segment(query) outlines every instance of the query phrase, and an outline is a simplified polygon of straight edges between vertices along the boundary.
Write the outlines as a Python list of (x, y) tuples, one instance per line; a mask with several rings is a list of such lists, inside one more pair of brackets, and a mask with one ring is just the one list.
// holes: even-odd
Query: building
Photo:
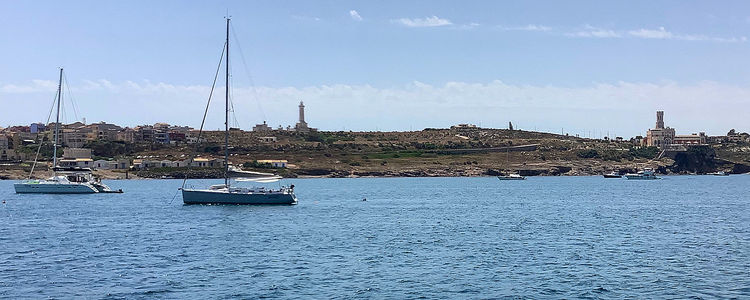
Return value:
[(91, 149), (83, 148), (64, 148), (63, 151), (63, 158), (91, 158)]
[(480, 128), (473, 124), (459, 124), (457, 125), (451, 126), (450, 129), (453, 130), (460, 132), (471, 132), (479, 130)]
[(90, 139), (94, 140), (109, 141), (116, 141), (118, 133), (123, 129), (119, 126), (114, 124), (109, 124), (104, 122), (94, 123), (95, 124), (86, 125), (85, 127), (90, 130)]
[(675, 129), (669, 127), (665, 127), (663, 117), (665, 112), (661, 111), (657, 111), (657, 115), (656, 126), (654, 129), (649, 129), (645, 140), (646, 142), (646, 146), (652, 146), (660, 148), (663, 148), (673, 143), (675, 135)]
[(143, 126), (138, 126), (134, 128), (134, 140), (137, 142), (153, 142), (154, 140), (154, 127), (150, 125), (141, 125)]
[(90, 158), (63, 158), (58, 161), (58, 165), (62, 167), (72, 167), (89, 168), (93, 167), (93, 160)]
[(169, 141), (173, 143), (181, 142), (185, 142), (187, 137), (185, 132), (182, 132), (174, 130), (170, 130), (168, 134)]
[(0, 149), (0, 161), (20, 161), (25, 159), (25, 155), (23, 153), (19, 153), (17, 152), (13, 149), (9, 149), (5, 148), (7, 149)]
[(129, 165), (129, 161), (125, 159), (120, 159), (122, 160), (97, 160), (93, 162), (93, 164), (92, 168), (95, 169), (111, 169), (115, 170), (124, 169), (128, 169)]
[(272, 128), (267, 125), (266, 121), (262, 121), (264, 122), (261, 124), (256, 124), (252, 129), (253, 132), (268, 132), (272, 130)]
[(35, 133), (44, 132), (46, 128), (46, 126), (42, 123), (32, 123), (30, 127), (30, 131), (31, 133)]
[(132, 167), (134, 169), (139, 169), (158, 168), (162, 167), (181, 168), (190, 166), (190, 159), (173, 161), (169, 160), (156, 160), (134, 159)]
[(0, 161), (19, 161), (25, 159), (25, 154), (16, 152), (14, 149), (10, 149), (10, 145), (9, 138), (4, 134), (0, 134)]
[(86, 130), (76, 129), (69, 129), (67, 128), (62, 130), (61, 135), (61, 144), (66, 147), (75, 148), (82, 148), (85, 144), (90, 138), (89, 135), (90, 131)]
[(7, 136), (3, 134), (0, 134), (0, 149), (9, 149), (9, 140)]
[(750, 134), (746, 133), (740, 133), (735, 130), (736, 129), (732, 129), (727, 133), (726, 137), (726, 141), (736, 143), (740, 143), (750, 141)]
[(257, 163), (260, 164), (265, 164), (269, 165), (274, 168), (286, 168), (287, 166), (287, 160), (257, 160)]
[(169, 144), (170, 142), (170, 137), (168, 132), (164, 131), (156, 131), (154, 134), (154, 142), (164, 144)]
[(201, 157), (193, 159), (191, 166), (192, 167), (223, 167), (224, 165), (224, 160), (222, 159), (210, 158), (199, 158)]
[(131, 143), (135, 141), (135, 132), (133, 129), (129, 128), (125, 128), (119, 131), (118, 131), (115, 137), (115, 141), (117, 141)]
[(699, 134), (694, 133), (690, 135), (675, 135), (674, 137), (673, 144), (680, 145), (703, 145), (707, 144), (708, 140), (707, 135), (703, 132), (697, 133)]

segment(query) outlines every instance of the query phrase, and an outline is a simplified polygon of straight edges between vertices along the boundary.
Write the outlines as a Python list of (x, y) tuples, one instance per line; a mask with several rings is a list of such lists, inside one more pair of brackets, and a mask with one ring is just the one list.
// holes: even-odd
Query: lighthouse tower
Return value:
[(301, 100), (299, 106), (299, 120), (297, 124), (295, 126), (295, 130), (298, 132), (309, 132), (310, 130), (305, 120), (304, 109), (305, 108), (304, 104)]

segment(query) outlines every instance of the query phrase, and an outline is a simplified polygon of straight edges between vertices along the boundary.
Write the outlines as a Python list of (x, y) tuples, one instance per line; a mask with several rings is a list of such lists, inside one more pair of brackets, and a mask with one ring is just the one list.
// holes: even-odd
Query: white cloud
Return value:
[(528, 24), (530, 25), (514, 27), (499, 26), (500, 29), (508, 31), (548, 31), (552, 30), (552, 28), (544, 25)]
[(296, 20), (305, 21), (321, 21), (321, 18), (317, 17), (309, 16), (296, 15), (292, 15), (292, 18)]
[(13, 94), (20, 94), (42, 92), (56, 91), (57, 87), (57, 82), (48, 80), (32, 80), (31, 84), (24, 85), (8, 84), (0, 85), (0, 93)]
[(418, 18), (412, 18), (414, 19), (407, 18), (403, 18), (391, 21), (394, 23), (400, 24), (409, 27), (431, 27), (446, 26), (454, 24), (450, 20), (437, 17), (438, 16), (430, 16), (432, 17)]
[(565, 33), (564, 35), (571, 37), (588, 38), (623, 38), (627, 37), (631, 38), (648, 39), (674, 40), (689, 41), (718, 42), (732, 43), (739, 42), (746, 42), (747, 38), (743, 36), (739, 37), (731, 37), (727, 38), (721, 37), (715, 37), (703, 35), (683, 34), (676, 34), (661, 27), (654, 29), (649, 29), (643, 28), (632, 30), (619, 31), (608, 29), (604, 29), (586, 25), (583, 30)]
[(703, 35), (685, 35), (675, 34), (667, 30), (663, 27), (659, 27), (658, 29), (641, 29), (628, 31), (629, 36), (648, 39), (668, 39), (688, 41), (698, 41), (721, 42), (727, 42), (731, 43), (736, 42), (743, 42), (747, 41), (747, 37), (729, 37), (731, 38), (714, 37)]
[(360, 15), (356, 10), (350, 10), (349, 13), (350, 16), (353, 20), (358, 21), (362, 21), (363, 19)]
[[(624, 136), (641, 135), (653, 124), (653, 112), (659, 109), (667, 110), (667, 123), (682, 133), (707, 131), (711, 134), (725, 133), (730, 127), (750, 132), (746, 120), (750, 118), (750, 105), (750, 87), (724, 84), (709, 81), (686, 85), (670, 82), (648, 83), (618, 82), (575, 87), (509, 84), (501, 81), (482, 83), (452, 82), (438, 85), (415, 82), (401, 86), (381, 88), (368, 85), (353, 85), (341, 84), (301, 87), (234, 87), (234, 106), (243, 129), (265, 120), (274, 126), (295, 124), (296, 120), (296, 106), (301, 99), (306, 102), (310, 125), (327, 130), (375, 130), (403, 130), (411, 128), (446, 127), (456, 123), (480, 123), (488, 127), (504, 127), (510, 119), (521, 128), (559, 132), (561, 126), (571, 133), (581, 133), (588, 129), (605, 129)], [(87, 81), (74, 85), (79, 114), (92, 121), (104, 120), (130, 126), (161, 121), (195, 126), (199, 124), (209, 90), (209, 86), (127, 81), (113, 83), (103, 79)], [(53, 82), (31, 82), (26, 84), (0, 84), (0, 104), (8, 109), (0, 110), (1, 126), (30, 123), (47, 114), (38, 107), (50, 104), (57, 84)], [(213, 101), (208, 128), (217, 128), (221, 123), (223, 101)], [(224, 92), (219, 87), (214, 93), (220, 100)]]
[(481, 24), (474, 22), (470, 22), (472, 23), (464, 24), (460, 25), (455, 28), (468, 30), (470, 29), (473, 29), (480, 26)]
[(649, 39), (670, 39), (675, 38), (674, 34), (668, 31), (666, 31), (664, 27), (660, 27), (656, 30), (648, 29), (644, 29), (632, 30), (628, 31), (628, 34), (634, 37), (644, 38)]
[(622, 37), (622, 34), (612, 30), (604, 29), (587, 25), (585, 25), (583, 30), (573, 32), (565, 33), (566, 36), (574, 37), (591, 38), (618, 38)]

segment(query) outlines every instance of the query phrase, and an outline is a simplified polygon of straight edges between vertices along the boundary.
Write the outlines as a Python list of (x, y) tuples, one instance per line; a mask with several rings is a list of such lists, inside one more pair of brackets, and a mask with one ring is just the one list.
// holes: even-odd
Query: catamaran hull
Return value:
[(186, 204), (226, 204), (275, 205), (290, 205), (297, 204), (297, 197), (292, 193), (229, 193), (225, 191), (197, 190), (182, 189), (183, 202)]
[(55, 194), (83, 194), (98, 193), (97, 189), (89, 185), (81, 184), (37, 184), (18, 183), (14, 184), (15, 193), (32, 193)]

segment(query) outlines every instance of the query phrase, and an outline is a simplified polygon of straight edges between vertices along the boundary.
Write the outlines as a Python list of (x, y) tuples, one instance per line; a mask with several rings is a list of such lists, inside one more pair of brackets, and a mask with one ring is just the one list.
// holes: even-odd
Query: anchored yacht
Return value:
[[(59, 120), (60, 106), (62, 95), (63, 70), (61, 67), (60, 71), (57, 95), (55, 100), (57, 108), (57, 115), (55, 125), (55, 139), (53, 147), (53, 170), (54, 174), (51, 178), (45, 179), (31, 179), (38, 157), (36, 157), (28, 179), (14, 185), (15, 193), (36, 193), (59, 194), (75, 194), (98, 193), (122, 193), (122, 190), (114, 191), (104, 184), (92, 174), (92, 170), (87, 168), (67, 167), (60, 167), (57, 163), (57, 151), (59, 139), (60, 125)], [(40, 142), (39, 148), (44, 144)]]
[[(226, 40), (222, 56), (225, 60), (225, 126), (224, 147), (225, 151), (224, 176), (224, 184), (214, 185), (206, 189), (199, 189), (185, 188), (185, 180), (181, 189), (184, 204), (297, 204), (297, 199), (294, 193), (294, 184), (288, 187), (282, 186), (275, 190), (262, 187), (256, 187), (248, 188), (231, 186), (236, 182), (247, 181), (261, 183), (269, 183), (279, 181), (282, 177), (273, 174), (244, 171), (236, 167), (229, 167), (229, 141), (230, 81), (229, 49), (230, 19), (226, 19)], [(199, 131), (199, 141), (203, 126), (203, 122)]]

